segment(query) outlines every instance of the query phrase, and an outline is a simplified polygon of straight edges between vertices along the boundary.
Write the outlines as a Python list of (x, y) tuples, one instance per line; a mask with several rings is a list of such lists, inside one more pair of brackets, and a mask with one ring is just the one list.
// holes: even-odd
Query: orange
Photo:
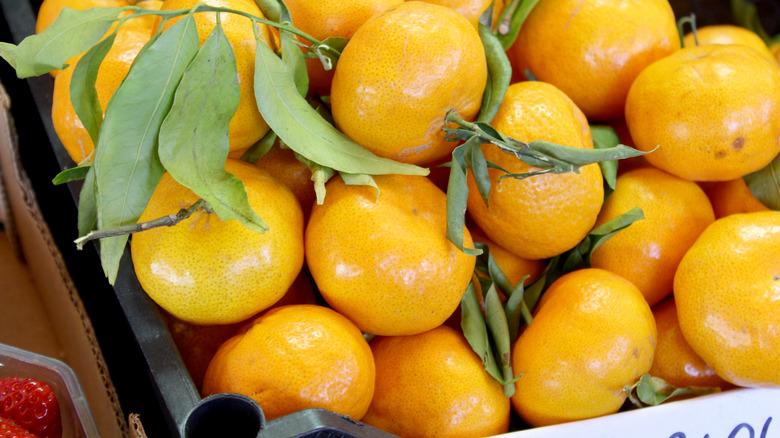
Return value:
[[(314, 204), (305, 234), (306, 261), (322, 296), (332, 307), (349, 318), (364, 332), (376, 335), (410, 335), (429, 330), (443, 323), (456, 309), (471, 279), (476, 259), (463, 253), (446, 238), (446, 195), (424, 176), (380, 175), (374, 177), (379, 191), (370, 186), (345, 184), (340, 177), (332, 178), (326, 185), (327, 192), (323, 204)], [(468, 230), (464, 230), (464, 244), (469, 247), (472, 243)]]
[[(237, 80), (240, 86), (240, 98), (238, 107), (230, 122), (229, 129), (230, 151), (245, 149), (251, 146), (266, 134), (269, 128), (258, 109), (254, 92), (255, 38), (251, 20), (235, 13), (223, 13), (221, 17), (221, 26), (235, 54), (238, 76)], [(257, 6), (253, 1), (239, 0), (202, 0), (206, 5), (224, 7), (244, 12), (260, 18), (265, 18)], [(201, 45), (206, 39), (216, 25), (216, 12), (201, 12), (195, 14), (195, 20)], [(165, 0), (160, 10), (189, 9), (197, 4), (200, 0)], [(259, 27), (263, 39), (267, 45), (270, 38), (268, 28), (264, 25)], [(162, 31), (167, 29), (182, 17), (177, 17), (166, 21)]]
[[(247, 228), (236, 220), (224, 221), (208, 210), (199, 210), (175, 226), (150, 229), (132, 234), (131, 252), (136, 274), (142, 287), (155, 302), (179, 319), (198, 324), (226, 324), (244, 320), (271, 306), (283, 296), (298, 275), (303, 265), (303, 214), (297, 200), (288, 188), (257, 167), (239, 160), (228, 159), (225, 169), (244, 182), (250, 205), (270, 228), (262, 233)], [(162, 217), (188, 207), (198, 200), (197, 195), (177, 182), (166, 172), (155, 190), (138, 222), (143, 222)]]
[(362, 422), (405, 438), (426, 437), (477, 437), (498, 435), (508, 431), (510, 415), (510, 403), (503, 393), (503, 387), (486, 372), (480, 359), (472, 350), (462, 333), (444, 325), (423, 333), (409, 336), (376, 337), (370, 344), (375, 359), (377, 376), (374, 398)]
[[(329, 37), (336, 37), (351, 38), (357, 29), (369, 18), (381, 12), (401, 4), (404, 0), (355, 0), (348, 2), (333, 0), (308, 1), (304, 0), (286, 0), (285, 4), (289, 10), (294, 26), (302, 31), (319, 40), (323, 40)], [(306, 59), (309, 81), (309, 92), (328, 97), (335, 69), (325, 70), (320, 60), (316, 58)], [(301, 39), (304, 44), (308, 43)]]
[[(145, 16), (126, 21), (119, 29), (115, 40), (99, 68), (95, 86), (101, 109), (105, 113), (109, 101), (114, 92), (127, 74), (133, 61), (141, 49), (151, 38), (154, 27), (154, 16)], [(62, 70), (55, 79), (52, 101), (52, 117), (55, 130), (66, 151), (75, 163), (82, 163), (94, 150), (93, 142), (74, 109), (70, 97), (70, 85), (73, 71), (81, 55), (68, 61), (68, 67)], [(160, 2), (143, 2), (151, 8), (158, 9)]]
[(308, 218), (312, 206), (316, 201), (316, 195), (312, 179), (312, 173), (305, 163), (297, 159), (294, 151), (289, 148), (282, 148), (277, 143), (259, 160), (255, 163), (257, 167), (262, 169), (291, 189), (298, 200), (303, 210), (305, 218)]
[(652, 367), (649, 372), (652, 376), (657, 377), (678, 388), (684, 388), (689, 386), (708, 387), (725, 389), (733, 386), (721, 378), (693, 351), (684, 338), (679, 326), (677, 310), (674, 296), (670, 296), (652, 308), (658, 333), (658, 339)]
[(758, 34), (746, 28), (739, 26), (727, 24), (720, 24), (706, 26), (696, 29), (696, 39), (691, 31), (684, 36), (683, 43), (685, 47), (690, 47), (695, 46), (698, 40), (698, 45), (713, 44), (740, 44), (754, 48), (770, 61), (775, 61), (773, 54)]
[(416, 1), (409, 1), (369, 19), (357, 30), (344, 50), (335, 69), (330, 100), (335, 124), (351, 139), (380, 156), (404, 162), (423, 165), (439, 161), (451, 153), (457, 144), (446, 140), (443, 128), (445, 114), (452, 109), (464, 120), (473, 121), (479, 111), (487, 77), (485, 54), (478, 32), (466, 18), (447, 7)]
[(522, 25), (515, 44), (509, 50), (515, 52), (515, 69), (522, 72), (527, 69), (539, 80), (551, 83), (564, 91), (591, 120), (606, 120), (622, 117), (625, 99), (632, 82), (647, 65), (672, 53), (681, 47), (673, 11), (667, 0), (615, 0), (595, 1), (573, 0), (540, 0)]
[[(603, 180), (598, 164), (584, 166), (578, 173), (539, 175), (523, 179), (505, 178), (498, 180), (507, 173), (499, 169), (488, 169), (491, 184), (488, 209), (478, 191), (471, 172), (468, 178), (468, 214), (490, 239), (517, 256), (527, 259), (542, 259), (552, 257), (572, 248), (586, 236), (595, 222), (603, 201)], [(583, 114), (564, 93), (552, 85), (541, 82), (521, 82), (510, 86), (491, 125), (505, 135), (524, 142), (542, 140), (578, 148), (592, 148), (589, 125)], [(494, 145), (486, 144), (481, 147), (488, 162), (494, 163), (513, 173), (525, 173), (537, 170)]]
[(247, 330), (222, 344), (211, 361), (205, 375), (202, 392), (203, 396), (226, 392), (243, 394), (253, 399), (259, 404), (268, 420), (309, 408), (324, 408), (359, 421), (365, 413), (374, 394), (375, 366), (371, 350), (363, 335), (348, 319), (331, 309), (315, 305), (290, 305), (274, 309), (254, 320)]
[[(93, 7), (122, 7), (131, 4), (126, 0), (44, 0), (41, 4), (36, 19), (36, 25), (35, 34), (40, 33), (55, 21), (64, 7), (76, 10), (84, 10)], [(134, 4), (137, 2), (131, 2)]]
[(712, 207), (705, 193), (696, 183), (682, 179), (652, 167), (645, 167), (626, 172), (617, 178), (616, 188), (604, 205), (594, 226), (598, 226), (636, 207), (643, 209), (644, 219), (635, 222), (609, 239), (593, 252), (591, 262), (592, 267), (608, 270), (624, 277), (636, 285), (652, 307), (672, 292), (674, 273), (684, 254), (705, 228), (715, 220)]
[(686, 340), (692, 348), (720, 377), (738, 386), (759, 387), (780, 387), (780, 334), (777, 329), (777, 323), (780, 318), (780, 211), (767, 211), (730, 215), (717, 220), (704, 231), (682, 259), (675, 276), (674, 288), (680, 328)]
[[(167, 312), (162, 311), (167, 327), (180, 354), (186, 368), (197, 388), (200, 389), (209, 363), (222, 343), (239, 332), (241, 328), (247, 325), (247, 321), (241, 321), (231, 324), (203, 325), (193, 324), (179, 319)], [(282, 298), (264, 312), (277, 307), (292, 304), (315, 304), (316, 296), (311, 283), (306, 274), (302, 272)]]
[(469, 20), (476, 29), (478, 25), (480, 17), (490, 5), (492, 1), (494, 2), (493, 11), (493, 22), (494, 28), (498, 23), (501, 13), (508, 2), (504, 0), (421, 0), (429, 3), (436, 4), (448, 7), (459, 13)]
[(516, 391), (511, 400), (515, 411), (531, 426), (549, 425), (600, 416), (617, 412), (628, 396), (623, 387), (633, 384), (650, 369), (653, 359), (657, 333), (651, 309), (639, 291), (632, 283), (616, 274), (601, 269), (589, 268), (571, 272), (556, 280), (545, 293), (534, 318), (514, 344), (512, 354), (514, 374), (521, 377), (516, 381)]
[(720, 181), (734, 179), (764, 167), (780, 152), (780, 69), (751, 48), (740, 45), (703, 45), (683, 49), (648, 66), (636, 79), (630, 89), (626, 103), (626, 121), (637, 149), (648, 151), (660, 147), (644, 157), (653, 165), (683, 178), (696, 181)]
[(740, 213), (745, 213), (770, 210), (770, 209), (753, 195), (743, 178), (737, 178), (732, 180), (715, 182), (706, 192), (711, 202), (716, 218), (720, 218), (731, 214)]

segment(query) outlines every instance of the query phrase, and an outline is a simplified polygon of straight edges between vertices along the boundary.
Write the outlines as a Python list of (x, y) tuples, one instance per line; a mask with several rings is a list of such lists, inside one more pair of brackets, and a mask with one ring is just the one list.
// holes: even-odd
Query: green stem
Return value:
[(688, 16), (684, 16), (679, 19), (677, 24), (681, 47), (684, 47), (684, 28), (685, 24), (690, 24), (696, 47), (699, 43), (697, 33), (696, 22), (696, 18), (694, 13), (692, 13)]
[(163, 226), (172, 226), (190, 217), (193, 213), (202, 208), (207, 210), (208, 206), (205, 200), (200, 199), (188, 208), (182, 208), (176, 214), (172, 214), (156, 219), (149, 221), (106, 229), (92, 231), (86, 235), (75, 240), (78, 249), (82, 249), (85, 243), (93, 240), (129, 234)]
[(511, 28), (511, 21), (514, 14), (517, 9), (522, 1), (523, 0), (512, 0), (503, 10), (496, 25), (496, 30), (497, 34), (502, 35), (508, 34)]

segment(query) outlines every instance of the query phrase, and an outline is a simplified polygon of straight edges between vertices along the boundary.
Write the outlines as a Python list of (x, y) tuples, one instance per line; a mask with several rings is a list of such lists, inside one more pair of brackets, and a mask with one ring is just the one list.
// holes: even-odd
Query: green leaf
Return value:
[(472, 349), (480, 358), (486, 371), (495, 379), (500, 382), (503, 382), (503, 376), (494, 355), (489, 336), (488, 329), (479, 304), (475, 294), (474, 286), (470, 283), (461, 301), (461, 327), (465, 337)]
[(225, 170), (225, 162), (229, 153), (228, 125), (239, 104), (240, 93), (235, 55), (218, 19), (215, 27), (185, 71), (176, 90), (172, 106), (160, 128), (159, 141), (159, 155), (161, 163), (176, 181), (190, 189), (206, 202), (222, 221), (237, 220), (245, 226), (258, 232), (267, 231), (267, 225), (250, 205), (243, 182)]
[(334, 68), (341, 54), (349, 41), (347, 38), (339, 37), (328, 37), (314, 48), (314, 55), (318, 57), (325, 70), (330, 70)]
[(17, 46), (4, 42), (0, 44), (0, 55), (15, 69), (18, 78), (25, 78), (40, 75), (63, 67), (69, 59), (86, 51), (97, 42), (101, 40), (122, 11), (122, 8), (114, 8), (97, 7), (84, 10), (75, 10), (68, 8), (63, 8), (60, 14), (51, 25), (39, 34), (28, 36)]
[(279, 22), (280, 20), (282, 4), (279, 0), (255, 0), (255, 2), (263, 14), (267, 19), (272, 21)]
[(472, 139), (454, 149), (452, 153), (452, 161), (450, 167), (450, 174), (448, 182), (446, 203), (447, 225), (447, 239), (467, 255), (476, 255), (481, 254), (481, 250), (473, 248), (465, 248), (463, 242), (464, 237), (465, 215), (467, 205), (468, 193), (467, 176), (468, 166), (464, 155), (469, 148), (474, 147), (479, 147), (478, 139)]
[(86, 235), (97, 227), (97, 210), (95, 188), (95, 178), (94, 167), (88, 165), (88, 170), (79, 194), (79, 200), (77, 214), (77, 226), (80, 238)]
[(374, 179), (371, 175), (357, 174), (339, 173), (346, 185), (365, 185), (370, 186), (375, 188), (377, 196), (379, 195), (379, 189)]
[(74, 68), (70, 84), (70, 98), (76, 114), (93, 141), (93, 145), (97, 144), (100, 129), (103, 119), (103, 112), (100, 104), (95, 86), (100, 65), (113, 44), (117, 34), (114, 32), (108, 37), (102, 40), (83, 55)]
[(761, 23), (757, 8), (754, 2), (746, 0), (730, 0), (732, 16), (736, 24), (749, 30), (755, 33), (767, 44), (770, 39), (770, 37)]
[[(477, 119), (479, 122), (490, 123), (497, 112), (502, 102), (510, 82), (512, 74), (511, 66), (505, 51), (497, 37), (491, 32), (489, 23), (492, 19), (492, 7), (489, 7), (486, 11), (480, 18), (479, 29), (479, 33), (484, 49), (487, 63), (488, 73), (488, 78), (483, 96), (481, 107)], [(483, 24), (483, 20), (489, 22)], [(486, 18), (486, 14), (491, 14), (487, 17)]]
[[(618, 146), (620, 142), (618, 135), (612, 127), (604, 125), (592, 125), (590, 126), (593, 143), (595, 149), (606, 149)], [(614, 190), (617, 176), (618, 164), (618, 160), (607, 160), (599, 162), (603, 176), (610, 189)]]
[(638, 407), (651, 406), (656, 406), (674, 397), (681, 397), (698, 396), (713, 393), (720, 392), (720, 388), (714, 387), (707, 387), (691, 386), (682, 388), (678, 388), (657, 377), (652, 376), (649, 374), (644, 374), (637, 383), (624, 389), (628, 394), (628, 399)]
[(762, 169), (744, 176), (745, 181), (752, 194), (767, 207), (773, 210), (780, 210), (780, 153), (766, 166)]
[[(157, 153), (157, 142), (160, 126), (172, 103), (174, 93), (185, 69), (198, 51), (199, 41), (192, 14), (188, 14), (165, 32), (154, 38), (137, 56), (125, 79), (117, 89), (108, 105), (95, 153), (94, 165), (96, 186), (98, 229), (106, 229), (136, 223), (164, 172)], [(101, 262), (111, 285), (115, 281), (117, 270), (128, 236), (123, 235), (101, 239)]]
[(480, 143), (476, 142), (465, 142), (465, 149), (468, 167), (472, 170), (472, 174), (474, 178), (475, 184), (485, 204), (489, 208), (489, 196), (491, 188), (491, 183), (488, 171), (489, 165), (485, 157)]
[(55, 185), (59, 185), (67, 183), (73, 181), (81, 180), (85, 178), (92, 167), (92, 163), (91, 162), (72, 168), (66, 169), (62, 171), (56, 175), (52, 182)]
[(501, 43), (504, 50), (508, 50), (515, 41), (522, 25), (532, 10), (538, 2), (538, 0), (513, 0), (505, 8), (500, 17), (495, 30), (498, 38)]
[(613, 147), (598, 149), (587, 149), (571, 147), (539, 140), (528, 143), (528, 147), (530, 150), (542, 153), (547, 156), (572, 164), (575, 168), (603, 161), (616, 160), (644, 155), (651, 152), (643, 152), (631, 147), (619, 144)]
[(273, 147), (279, 137), (272, 131), (270, 129), (259, 141), (245, 151), (241, 158), (243, 160), (252, 163), (256, 163)]
[[(300, 95), (305, 98), (307, 94), (309, 85), (309, 80), (308, 73), (303, 52), (298, 44), (296, 35), (286, 30), (280, 30), (280, 34), (282, 59), (292, 72), (295, 85)], [(293, 24), (291, 15), (287, 7), (283, 2), (279, 2), (280, 10), (279, 22), (283, 24), (286, 23)]]
[(254, 89), (259, 110), (273, 131), (294, 151), (314, 162), (341, 172), (357, 174), (395, 174), (428, 175), (428, 169), (379, 157), (354, 142), (322, 118), (312, 106), (298, 93), (291, 72), (285, 63), (280, 59), (264, 44), (258, 43), (255, 64)]
[(532, 317), (524, 299), (524, 282), (529, 276), (525, 275), (517, 284), (509, 296), (504, 306), (509, 331), (510, 343), (514, 343), (519, 335), (520, 329), (523, 323), (529, 326), (532, 321)]
[(502, 373), (502, 378), (500, 381), (504, 387), (504, 393), (506, 397), (511, 397), (515, 393), (514, 381), (515, 381), (512, 367), (509, 330), (505, 312), (498, 295), (494, 284), (492, 284), (485, 296), (486, 314), (486, 320), (493, 346), (495, 347), (497, 357), (497, 361)]

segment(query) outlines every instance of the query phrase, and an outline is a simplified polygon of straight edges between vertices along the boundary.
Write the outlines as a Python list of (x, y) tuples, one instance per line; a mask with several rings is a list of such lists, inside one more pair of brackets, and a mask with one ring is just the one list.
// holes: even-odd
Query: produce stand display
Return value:
[[(226, 423), (231, 426), (231, 436), (288, 437), (299, 436), (356, 437), (383, 437), (389, 434), (322, 409), (311, 409), (266, 422), (259, 406), (249, 398), (238, 394), (219, 394), (202, 400), (182, 361), (158, 307), (142, 290), (134, 274), (129, 252), (125, 251), (114, 287), (105, 280), (93, 244), (77, 252), (71, 236), (76, 232), (76, 206), (80, 185), (77, 181), (65, 186), (52, 186), (51, 180), (57, 171), (74, 166), (55, 133), (51, 119), (52, 78), (48, 75), (22, 80), (16, 79), (11, 68), (2, 63), (2, 80), (11, 98), (12, 110), (20, 145), (20, 159), (32, 182), (43, 212), (91, 319), (125, 414), (137, 413), (149, 437), (176, 436), (189, 437), (224, 436)], [(515, 432), (506, 435), (520, 437), (581, 435), (584, 430), (594, 436), (656, 436), (660, 437), (709, 436), (780, 437), (780, 389), (737, 389), (657, 407), (629, 411), (607, 417), (562, 425)], [(3, 15), (2, 40), (17, 44), (25, 37), (35, 32), (35, 16), (40, 0), (0, 0)]]

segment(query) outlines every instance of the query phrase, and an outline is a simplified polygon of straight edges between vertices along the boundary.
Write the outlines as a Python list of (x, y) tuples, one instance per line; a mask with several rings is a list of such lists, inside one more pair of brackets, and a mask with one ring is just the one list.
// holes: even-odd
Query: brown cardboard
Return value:
[(15, 312), (21, 312), (41, 327), (35, 331), (25, 330), (21, 327), (0, 326), (0, 332), (7, 331), (14, 334), (17, 343), (30, 345), (42, 354), (50, 355), (68, 364), (79, 378), (102, 436), (107, 438), (130, 436), (130, 430), (119, 404), (117, 395), (93, 329), (82, 302), (37, 203), (35, 194), (18, 158), (18, 143), (10, 110), (11, 103), (4, 89), (0, 87), (0, 186), (4, 186), (0, 198), (0, 215), (9, 244), (4, 247), (0, 244), (0, 256), (7, 261), (0, 269), (0, 278), (13, 280), (15, 292), (11, 293), (0, 280), (1, 306), (14, 306)]

